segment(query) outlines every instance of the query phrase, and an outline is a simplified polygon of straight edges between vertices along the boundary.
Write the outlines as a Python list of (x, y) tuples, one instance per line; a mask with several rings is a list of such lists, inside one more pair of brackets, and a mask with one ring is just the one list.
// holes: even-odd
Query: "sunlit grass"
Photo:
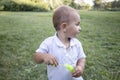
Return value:
[[(0, 64), (0, 80), (47, 80), (46, 65), (44, 64), (36, 64), (33, 60), (33, 54), (43, 40), (49, 36), (50, 36), (54, 35), (55, 31), (52, 24), (52, 14), (51, 12), (47, 13), (33, 12), (0, 12)], [(85, 71), (83, 75), (84, 79), (87, 80), (119, 80), (120, 78), (119, 76), (120, 72), (120, 58), (119, 60), (120, 54), (120, 47), (119, 49), (120, 43), (120, 33), (119, 35), (120, 29), (120, 15), (119, 17), (120, 12), (116, 12), (88, 11), (80, 11), (81, 17), (81, 25), (82, 29), (79, 35), (78, 39), (82, 42), (84, 49), (85, 52), (87, 56), (87, 61)]]

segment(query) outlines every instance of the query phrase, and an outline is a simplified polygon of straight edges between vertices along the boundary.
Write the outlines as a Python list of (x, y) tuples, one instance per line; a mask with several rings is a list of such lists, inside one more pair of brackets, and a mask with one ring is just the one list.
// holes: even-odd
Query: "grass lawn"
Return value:
[[(49, 36), (50, 36), (54, 35), (55, 31), (52, 24), (52, 13), (50, 12), (45, 13), (43, 12), (0, 12), (0, 80), (47, 80), (47, 75), (46, 66), (44, 63), (40, 64), (36, 64), (33, 60), (33, 54), (43, 40)], [(98, 11), (80, 11), (81, 19), (81, 26), (82, 30), (79, 35), (78, 39), (82, 42), (84, 50), (87, 56), (87, 61), (85, 70), (83, 76), (85, 80), (120, 80), (120, 28), (120, 12), (110, 12), (104, 11), (106, 12)]]

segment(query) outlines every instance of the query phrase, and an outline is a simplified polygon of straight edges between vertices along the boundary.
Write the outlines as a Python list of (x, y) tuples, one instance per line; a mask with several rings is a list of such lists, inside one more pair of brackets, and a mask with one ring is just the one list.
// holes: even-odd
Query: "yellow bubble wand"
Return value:
[[(64, 66), (72, 73), (74, 71), (74, 67), (72, 65), (68, 64), (59, 64), (59, 66)], [(53, 66), (54, 66), (54, 65), (53, 64)]]
[(72, 65), (68, 64), (64, 64), (65, 67), (71, 72), (75, 71), (74, 70), (74, 67)]

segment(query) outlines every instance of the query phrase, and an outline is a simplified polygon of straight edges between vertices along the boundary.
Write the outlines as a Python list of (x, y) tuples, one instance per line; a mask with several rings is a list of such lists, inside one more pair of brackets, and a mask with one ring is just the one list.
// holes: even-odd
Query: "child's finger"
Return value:
[(77, 77), (81, 76), (81, 72), (80, 71), (76, 66), (75, 69), (73, 73), (72, 74), (73, 77)]
[(48, 54), (44, 61), (46, 63), (49, 65), (53, 65), (57, 66), (58, 64), (57, 60), (56, 59), (53, 55), (49, 54)]
[(52, 65), (54, 64), (53, 60), (49, 60), (49, 64)]
[(58, 64), (58, 63), (56, 59), (56, 58), (53, 59), (53, 63), (56, 67)]
[(74, 76), (77, 75), (77, 70), (73, 70), (75, 71), (71, 74)]

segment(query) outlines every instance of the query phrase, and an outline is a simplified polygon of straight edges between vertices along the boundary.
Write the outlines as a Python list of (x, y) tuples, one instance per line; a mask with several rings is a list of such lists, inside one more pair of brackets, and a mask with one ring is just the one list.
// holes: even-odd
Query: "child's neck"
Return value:
[(68, 49), (70, 45), (70, 38), (65, 36), (65, 35), (59, 32), (57, 32), (57, 35), (58, 37), (61, 41), (66, 47), (66, 49)]

